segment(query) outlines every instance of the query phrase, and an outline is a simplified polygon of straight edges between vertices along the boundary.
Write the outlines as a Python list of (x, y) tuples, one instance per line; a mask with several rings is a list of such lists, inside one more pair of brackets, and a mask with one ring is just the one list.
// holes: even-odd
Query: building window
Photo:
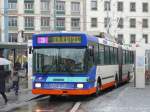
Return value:
[(143, 19), (142, 22), (142, 27), (144, 28), (148, 28), (148, 19)]
[(57, 18), (56, 21), (56, 26), (57, 30), (65, 30), (65, 18)]
[(130, 5), (130, 10), (131, 12), (135, 12), (136, 10), (136, 3), (135, 2), (131, 2)]
[(24, 7), (25, 13), (34, 13), (34, 0), (25, 0), (24, 3)]
[(148, 43), (148, 35), (147, 34), (143, 34), (143, 39), (145, 39), (145, 43)]
[(17, 42), (18, 34), (16, 33), (10, 33), (8, 34), (9, 38), (9, 42)]
[(104, 11), (110, 11), (111, 10), (110, 3), (109, 1), (105, 1), (104, 4)]
[(74, 13), (79, 13), (80, 15), (80, 2), (71, 2), (71, 12)]
[(59, 14), (65, 14), (65, 1), (56, 1), (56, 13)]
[(17, 8), (17, 0), (8, 0), (8, 9), (12, 10), (16, 10)]
[(109, 24), (110, 26), (110, 18), (104, 18), (104, 27), (107, 28), (108, 26)]
[(24, 42), (28, 42), (27, 41), (32, 39), (32, 35), (34, 34), (30, 33), (24, 33), (24, 40), (25, 38)]
[(91, 10), (97, 10), (97, 0), (92, 0), (91, 3)]
[(9, 27), (17, 27), (17, 16), (9, 16), (8, 18), (9, 24), (8, 22)]
[(25, 17), (25, 29), (28, 30), (34, 30), (34, 17)]
[(130, 37), (130, 43), (135, 43), (136, 41), (136, 35), (135, 34), (131, 34)]
[(80, 18), (72, 18), (71, 20), (71, 24), (72, 30), (77, 31), (81, 30), (80, 29)]
[(132, 18), (134, 19), (130, 19), (130, 28), (135, 28), (136, 26), (136, 19)]
[(94, 27), (92, 28), (97, 27), (97, 18), (91, 18), (91, 27)]
[(123, 24), (124, 22), (123, 18), (118, 18), (118, 28), (123, 28)]
[(117, 5), (117, 11), (123, 11), (123, 2), (118, 2)]
[(41, 26), (44, 27), (49, 27), (50, 25), (50, 18), (48, 17), (41, 17)]
[(148, 12), (148, 3), (143, 3), (142, 6), (143, 12)]
[(118, 34), (118, 40), (117, 38), (118, 43), (122, 45), (123, 43), (124, 37), (123, 39), (123, 34)]
[(49, 6), (50, 2), (47, 0), (41, 0), (41, 11), (49, 11)]

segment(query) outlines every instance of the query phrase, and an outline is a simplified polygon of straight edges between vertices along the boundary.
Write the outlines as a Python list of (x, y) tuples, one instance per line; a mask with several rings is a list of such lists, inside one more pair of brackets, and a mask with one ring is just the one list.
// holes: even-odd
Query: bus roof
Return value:
[[(50, 32), (52, 33), (40, 34), (33, 34), (33, 47), (40, 47), (53, 46), (57, 47), (58, 46), (67, 46), (65, 45), (72, 46), (87, 46), (88, 42), (92, 42), (99, 43), (103, 45), (107, 45), (109, 46), (116, 47), (121, 46), (121, 45), (117, 44), (115, 41), (109, 40), (109, 37), (108, 36), (103, 38), (98, 37), (90, 35), (89, 35), (83, 32)], [(44, 43), (40, 44), (36, 41), (38, 41), (37, 39), (38, 37), (47, 38), (48, 36), (52, 37), (54, 36), (58, 37), (59, 36), (81, 36), (83, 40), (84, 41), (79, 44), (80, 43), (64, 43), (66, 44), (58, 43), (60, 44), (56, 43), (50, 43), (48, 44)], [(128, 47), (124, 45), (122, 45), (122, 47), (122, 48), (127, 50), (131, 50), (131, 48), (129, 47), (132, 47), (128, 45)]]

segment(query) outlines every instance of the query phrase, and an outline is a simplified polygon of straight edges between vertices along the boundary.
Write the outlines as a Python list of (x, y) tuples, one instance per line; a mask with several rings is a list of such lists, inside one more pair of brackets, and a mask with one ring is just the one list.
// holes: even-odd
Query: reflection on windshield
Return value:
[(77, 73), (81, 73), (85, 72), (84, 68), (84, 64), (85, 50), (87, 49), (83, 49), (67, 48), (42, 48), (40, 49), (35, 49), (33, 55), (34, 65), (33, 63), (34, 68), (34, 72), (39, 73), (66, 73), (70, 74)]

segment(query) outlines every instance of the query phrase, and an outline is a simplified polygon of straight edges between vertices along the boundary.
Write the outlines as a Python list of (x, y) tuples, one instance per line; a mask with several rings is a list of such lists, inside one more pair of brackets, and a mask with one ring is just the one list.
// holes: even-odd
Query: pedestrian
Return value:
[(19, 70), (17, 66), (14, 67), (14, 68), (12, 80), (13, 82), (13, 87), (12, 87), (15, 91), (15, 95), (18, 95), (19, 83), (19, 79), (18, 70)]
[(5, 71), (4, 70), (4, 66), (2, 65), (0, 65), (0, 93), (4, 99), (5, 101), (5, 103), (6, 105), (8, 100), (6, 95), (5, 92), (5, 82), (7, 75)]
[(28, 69), (28, 62), (26, 61), (23, 65), (23, 69), (24, 67), (26, 73), (26, 77), (27, 79)]

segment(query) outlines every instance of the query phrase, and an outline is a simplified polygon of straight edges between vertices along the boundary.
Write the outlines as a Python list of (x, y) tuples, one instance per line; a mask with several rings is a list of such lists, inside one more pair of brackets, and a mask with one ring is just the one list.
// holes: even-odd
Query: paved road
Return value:
[(72, 97), (60, 97), (49, 99), (49, 97), (44, 97), (44, 98), (31, 101), (24, 105), (18, 108), (8, 111), (6, 112), (69, 112), (69, 109), (70, 111), (73, 106), (74, 106), (75, 102), (79, 101), (80, 100), (79, 96), (78, 98)]
[[(106, 107), (108, 107), (109, 103), (110, 104), (112, 104), (112, 102), (116, 100), (122, 91), (130, 85), (128, 84), (124, 84), (126, 85), (123, 85), (120, 87), (116, 89), (110, 89), (106, 91), (103, 93), (102, 94), (102, 95), (96, 98), (87, 99), (87, 101), (85, 101), (81, 102), (81, 105), (77, 112), (105, 112), (107, 111), (103, 109), (106, 109)], [(109, 112), (113, 112), (115, 111), (111, 111)], [(110, 109), (108, 108), (107, 108), (107, 109)]]
[(26, 103), (15, 109), (6, 112), (69, 112), (72, 108), (76, 102), (81, 102), (81, 104), (77, 112), (104, 112), (99, 110), (103, 107), (109, 104), (109, 102), (110, 102), (116, 99), (121, 92), (122, 91), (127, 87), (128, 87), (128, 84), (127, 84), (115, 89), (110, 89), (104, 92), (101, 96), (97, 97), (89, 96), (91, 97), (60, 97), (54, 98), (44, 97), (40, 99), (34, 100)]

